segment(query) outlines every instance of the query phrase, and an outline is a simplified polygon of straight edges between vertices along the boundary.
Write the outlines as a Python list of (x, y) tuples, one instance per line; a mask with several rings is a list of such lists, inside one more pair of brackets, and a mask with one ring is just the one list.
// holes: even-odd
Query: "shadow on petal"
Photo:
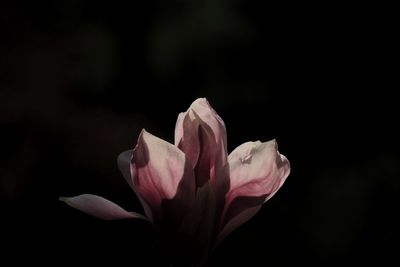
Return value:
[(184, 172), (180, 181), (177, 188), (176, 195), (171, 199), (163, 199), (161, 205), (161, 210), (162, 212), (159, 224), (161, 228), (161, 226), (164, 228), (177, 230), (181, 225), (183, 219), (189, 211), (193, 208), (195, 200), (195, 190), (193, 180), (193, 171), (189, 164), (185, 164)]
[(235, 198), (224, 212), (223, 218), (219, 233), (216, 240), (214, 248), (228, 235), (233, 231), (239, 227), (253, 217), (261, 208), (267, 196), (266, 194), (262, 196), (242, 196)]
[(253, 196), (255, 197), (249, 196), (241, 196), (234, 199), (229, 206), (225, 213), (224, 220), (223, 218), (222, 226), (226, 225), (227, 223), (239, 214), (245, 210), (253, 207), (262, 205), (266, 199), (267, 195), (262, 195), (264, 196)]

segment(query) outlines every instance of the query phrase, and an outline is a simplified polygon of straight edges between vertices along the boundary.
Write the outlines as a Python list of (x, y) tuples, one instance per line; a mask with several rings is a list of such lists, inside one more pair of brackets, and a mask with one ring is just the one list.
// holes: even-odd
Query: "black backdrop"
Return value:
[(225, 121), (228, 133), (228, 146), (230, 151), (245, 141), (277, 139), (281, 151), (291, 162), (292, 172), (282, 189), (254, 218), (228, 237), (211, 257), (209, 266), (239, 265), (262, 266), (349, 266), (366, 263), (384, 264), (397, 259), (399, 231), (397, 213), (400, 189), (395, 90), (398, 86), (394, 77), (398, 61), (395, 41), (398, 30), (389, 6), (334, 6), (296, 5), (276, 6), (254, 1), (141, 1), (133, 2), (61, 1), (12, 1), (0, 4), (0, 179), (2, 250), (2, 260), (39, 262), (52, 264), (111, 263), (139, 266), (164, 266), (154, 249), (152, 230), (146, 223), (138, 221), (103, 222), (80, 213), (57, 201), (58, 197), (89, 193), (101, 195), (132, 211), (141, 211), (141, 206), (117, 169), (116, 158), (119, 153), (134, 146), (141, 128), (172, 142), (176, 116), (198, 97), (206, 97)]

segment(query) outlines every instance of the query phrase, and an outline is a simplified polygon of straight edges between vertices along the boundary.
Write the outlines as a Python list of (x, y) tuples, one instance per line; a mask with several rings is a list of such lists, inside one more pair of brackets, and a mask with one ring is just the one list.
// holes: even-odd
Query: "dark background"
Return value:
[(81, 213), (58, 201), (58, 197), (89, 193), (101, 195), (132, 211), (142, 211), (139, 202), (117, 170), (116, 157), (120, 152), (133, 147), (141, 128), (172, 142), (177, 113), (186, 110), (196, 97), (206, 97), (227, 124), (229, 152), (245, 141), (277, 139), (281, 151), (291, 162), (292, 172), (279, 193), (250, 221), (229, 236), (210, 258), (210, 266), (240, 265), (261, 266), (351, 266), (368, 263), (383, 265), (398, 260), (399, 219), (397, 218), (400, 188), (400, 165), (395, 92), (398, 88), (398, 44), (394, 42), (399, 32), (390, 6), (339, 6), (291, 5), (275, 6), (259, 1), (236, 0), (99, 2), (93, 1), (64, 0), (60, 1), (3, 1), (0, 6), (0, 179), (2, 260), (23, 261), (55, 264), (110, 263), (137, 266), (165, 266), (155, 252), (151, 227), (140, 221), (103, 222)]

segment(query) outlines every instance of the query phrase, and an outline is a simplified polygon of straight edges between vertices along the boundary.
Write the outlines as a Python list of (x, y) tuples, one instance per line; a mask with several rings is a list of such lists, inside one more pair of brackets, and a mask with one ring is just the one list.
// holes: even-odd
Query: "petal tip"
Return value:
[(139, 139), (144, 138), (151, 137), (155, 137), (154, 135), (149, 132), (148, 132), (144, 127), (140, 133), (139, 138)]
[(194, 106), (210, 107), (210, 105), (208, 101), (205, 97), (201, 97), (203, 98), (198, 98), (191, 104), (191, 108), (196, 107)]
[(277, 142), (276, 138), (274, 138), (270, 141), (276, 148), (278, 146), (278, 142)]
[(139, 144), (145, 141), (143, 140), (150, 135), (152, 135), (144, 128), (143, 128), (140, 133), (138, 137), (137, 143), (135, 149), (136, 149)]
[(144, 134), (147, 134), (149, 132), (144, 128), (143, 128), (140, 133), (140, 136)]

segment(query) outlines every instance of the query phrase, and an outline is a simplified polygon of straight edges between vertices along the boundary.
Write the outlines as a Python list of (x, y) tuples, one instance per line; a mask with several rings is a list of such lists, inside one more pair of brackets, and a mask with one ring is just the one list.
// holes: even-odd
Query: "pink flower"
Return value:
[(179, 249), (191, 250), (190, 258), (203, 259), (221, 241), (230, 233), (255, 215), (266, 201), (272, 197), (282, 185), (291, 171), (288, 159), (277, 151), (277, 141), (259, 142), (247, 142), (239, 146), (228, 155), (225, 124), (204, 97), (193, 102), (189, 109), (178, 116), (175, 131), (175, 146), (143, 130), (140, 134), (135, 149), (121, 153), (118, 158), (118, 165), (123, 175), (143, 205), (145, 215), (127, 211), (110, 201), (99, 196), (87, 194), (69, 198), (59, 198), (73, 207), (94, 216), (105, 220), (135, 218), (148, 220), (158, 229), (163, 240), (171, 246), (170, 248), (179, 254)]

